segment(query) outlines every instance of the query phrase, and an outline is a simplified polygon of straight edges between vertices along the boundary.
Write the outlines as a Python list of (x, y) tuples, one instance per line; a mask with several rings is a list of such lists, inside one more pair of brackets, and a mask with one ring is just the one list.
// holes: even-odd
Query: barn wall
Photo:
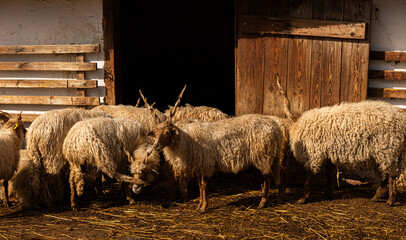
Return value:
[[(102, 0), (54, 0), (50, 1), (44, 0), (18, 0), (8, 1), (2, 0), (0, 11), (0, 45), (39, 45), (62, 44), (100, 44), (100, 52), (92, 54), (85, 54), (85, 61), (97, 63), (97, 71), (90, 72), (85, 74), (85, 79), (98, 80), (98, 84), (99, 88), (85, 91), (87, 96), (100, 96), (102, 101), (105, 95), (104, 78), (103, 22)], [(20, 89), (0, 88), (0, 95), (25, 95), (29, 96), (44, 95), (76, 96), (76, 90), (54, 89)], [(43, 79), (76, 78), (75, 73), (49, 72), (0, 72), (0, 78), (32, 79), (39, 78)], [(51, 55), (47, 56), (23, 55), (0, 55), (0, 61), (4, 62), (11, 61), (75, 61), (75, 56), (73, 55)], [(47, 110), (61, 107), (55, 106), (17, 105), (0, 105), (0, 109), (10, 112), (18, 112), (22, 109), (24, 113), (41, 113)]]
[[(406, 15), (406, 1), (402, 0), (373, 0), (372, 3), (371, 40), (371, 46), (370, 44), (371, 51), (406, 51), (406, 33), (405, 29)], [(378, 61), (370, 61), (370, 70), (389, 70), (406, 71), (406, 62), (399, 62), (401, 63)], [(369, 79), (369, 87), (378, 88), (395, 88), (406, 89), (406, 81), (387, 81), (383, 80)], [(382, 99), (400, 107), (406, 108), (406, 99)]]

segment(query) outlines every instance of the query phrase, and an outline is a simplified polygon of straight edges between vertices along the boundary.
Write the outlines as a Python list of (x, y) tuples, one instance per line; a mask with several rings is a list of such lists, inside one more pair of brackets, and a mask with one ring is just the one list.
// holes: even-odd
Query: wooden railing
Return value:
[[(368, 88), (368, 97), (394, 98), (406, 99), (406, 89), (381, 88)], [(369, 79), (378, 79), (394, 81), (406, 80), (406, 71), (382, 70), (369, 70)], [(379, 51), (370, 51), (370, 60), (380, 60), (388, 62), (392, 61), (399, 62), (406, 62), (406, 52)]]
[[(23, 79), (0, 79), (0, 88), (23, 88), (27, 89), (42, 88), (53, 89), (57, 88), (62, 89), (77, 89), (77, 96), (30, 96), (8, 95), (0, 95), (0, 104), (16, 104), (39, 105), (57, 105), (85, 107), (100, 104), (99, 97), (92, 97), (86, 96), (86, 89), (97, 88), (97, 80), (85, 80), (85, 72), (96, 71), (96, 63), (85, 62), (85, 54), (90, 53), (95, 53), (99, 52), (99, 44), (73, 44), (71, 45), (27, 45), (5, 46), (0, 46), (0, 55), (31, 55), (72, 54), (76, 55), (75, 62), (0, 62), (0, 71), (41, 71), (64, 72), (76, 72), (76, 79), (37, 79), (33, 80)], [(23, 119), (28, 122), (33, 121), (39, 114), (23, 114)]]

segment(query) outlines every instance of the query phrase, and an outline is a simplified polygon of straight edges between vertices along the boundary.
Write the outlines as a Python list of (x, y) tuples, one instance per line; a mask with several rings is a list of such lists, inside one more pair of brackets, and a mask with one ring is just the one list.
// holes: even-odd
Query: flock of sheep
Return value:
[[(382, 181), (372, 200), (376, 201), (389, 191), (388, 205), (394, 205), (397, 180), (404, 178), (406, 171), (406, 114), (398, 108), (388, 103), (369, 100), (357, 103), (348, 103), (309, 110), (295, 120), (290, 112), (285, 90), (279, 87), (285, 99), (286, 119), (268, 115), (253, 114), (231, 117), (217, 109), (203, 106), (195, 107), (189, 105), (179, 106), (186, 85), (174, 106), (163, 113), (153, 107), (141, 93), (146, 107), (130, 106), (99, 106), (89, 110), (77, 108), (70, 108), (48, 111), (33, 121), (27, 132), (22, 123), (21, 114), (15, 119), (0, 111), (0, 141), (3, 147), (0, 153), (0, 178), (4, 182), (5, 206), (9, 205), (8, 182), (12, 182), (11, 192), (24, 208), (37, 207), (48, 207), (60, 202), (70, 194), (71, 208), (78, 210), (78, 199), (86, 190), (93, 190), (98, 194), (102, 193), (103, 179), (119, 181), (128, 201), (134, 203), (134, 194), (140, 193), (145, 186), (153, 184), (157, 186), (169, 182), (178, 188), (181, 197), (186, 198), (188, 181), (197, 178), (201, 197), (196, 211), (203, 212), (208, 208), (207, 187), (209, 178), (216, 172), (237, 173), (251, 167), (258, 169), (264, 177), (262, 197), (258, 207), (262, 208), (266, 205), (272, 178), (278, 189), (278, 198), (282, 199), (285, 188), (288, 156), (292, 155), (308, 172), (303, 195), (297, 202), (304, 203), (308, 200), (312, 177), (325, 168), (328, 186), (327, 195), (332, 193), (332, 178), (333, 166), (343, 169), (373, 170)], [(19, 155), (25, 134), (27, 159), (21, 161)]]

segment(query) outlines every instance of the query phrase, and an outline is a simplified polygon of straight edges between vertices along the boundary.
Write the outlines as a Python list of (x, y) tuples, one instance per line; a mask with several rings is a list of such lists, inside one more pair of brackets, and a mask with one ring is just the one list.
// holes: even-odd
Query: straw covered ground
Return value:
[(137, 205), (127, 205), (117, 183), (106, 186), (105, 196), (86, 195), (79, 199), (80, 211), (71, 212), (68, 201), (58, 208), (29, 210), (21, 210), (15, 202), (11, 208), (0, 207), (0, 238), (5, 239), (198, 239), (406, 239), (406, 194), (399, 194), (396, 206), (390, 208), (383, 202), (370, 202), (369, 199), (373, 196), (375, 188), (368, 186), (357, 187), (346, 185), (335, 191), (333, 198), (329, 200), (324, 199), (323, 187), (315, 186), (310, 203), (301, 205), (295, 203), (304, 188), (300, 185), (290, 185), (284, 201), (279, 204), (276, 200), (276, 190), (273, 186), (269, 205), (263, 209), (255, 209), (260, 199), (260, 175), (255, 172), (247, 172), (236, 175), (219, 175), (213, 180), (215, 187), (209, 188), (209, 207), (207, 213), (201, 215), (195, 211), (198, 200), (198, 189), (193, 183), (190, 187), (190, 201), (179, 202), (164, 193), (145, 189), (138, 197)]

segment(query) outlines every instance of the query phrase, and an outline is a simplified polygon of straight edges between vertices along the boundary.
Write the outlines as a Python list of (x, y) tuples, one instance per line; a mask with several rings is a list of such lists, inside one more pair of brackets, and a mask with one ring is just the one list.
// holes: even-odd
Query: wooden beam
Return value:
[(369, 70), (369, 78), (372, 79), (376, 79), (393, 80), (406, 80), (406, 71), (402, 71), (384, 70)]
[(3, 88), (97, 88), (97, 81), (95, 80), (37, 80), (15, 79), (0, 79), (0, 87)]
[(95, 106), (100, 104), (100, 100), (99, 97), (81, 97), (59, 96), (12, 96), (0, 95), (0, 104), (20, 104), (43, 105), (58, 105), (81, 106), (86, 106), (91, 105)]
[(368, 97), (372, 97), (389, 98), (395, 98), (406, 99), (406, 89), (399, 89), (381, 88), (368, 88)]
[(241, 17), (241, 31), (245, 33), (264, 34), (278, 34), (287, 35), (310, 36), (325, 37), (349, 39), (366, 39), (366, 23), (360, 22), (347, 22), (323, 20), (301, 19), (289, 19), (273, 18), (262, 16), (246, 16)]
[[(42, 114), (24, 114), (23, 112), (22, 117), (22, 121), (25, 122), (33, 122), (37, 117), (41, 115)], [(13, 118), (18, 117), (16, 116), (20, 113), (9, 113)]]
[(0, 46), (0, 54), (63, 54), (86, 53), (94, 53), (99, 52), (99, 44), (75, 44), (71, 45), (24, 45), (4, 46)]
[(84, 62), (83, 63), (77, 62), (0, 62), (0, 71), (96, 71), (96, 63), (92, 63)]
[(394, 61), (402, 61), (402, 62), (406, 61), (406, 52), (402, 52), (384, 51), (371, 51), (370, 54), (370, 60), (375, 60)]

